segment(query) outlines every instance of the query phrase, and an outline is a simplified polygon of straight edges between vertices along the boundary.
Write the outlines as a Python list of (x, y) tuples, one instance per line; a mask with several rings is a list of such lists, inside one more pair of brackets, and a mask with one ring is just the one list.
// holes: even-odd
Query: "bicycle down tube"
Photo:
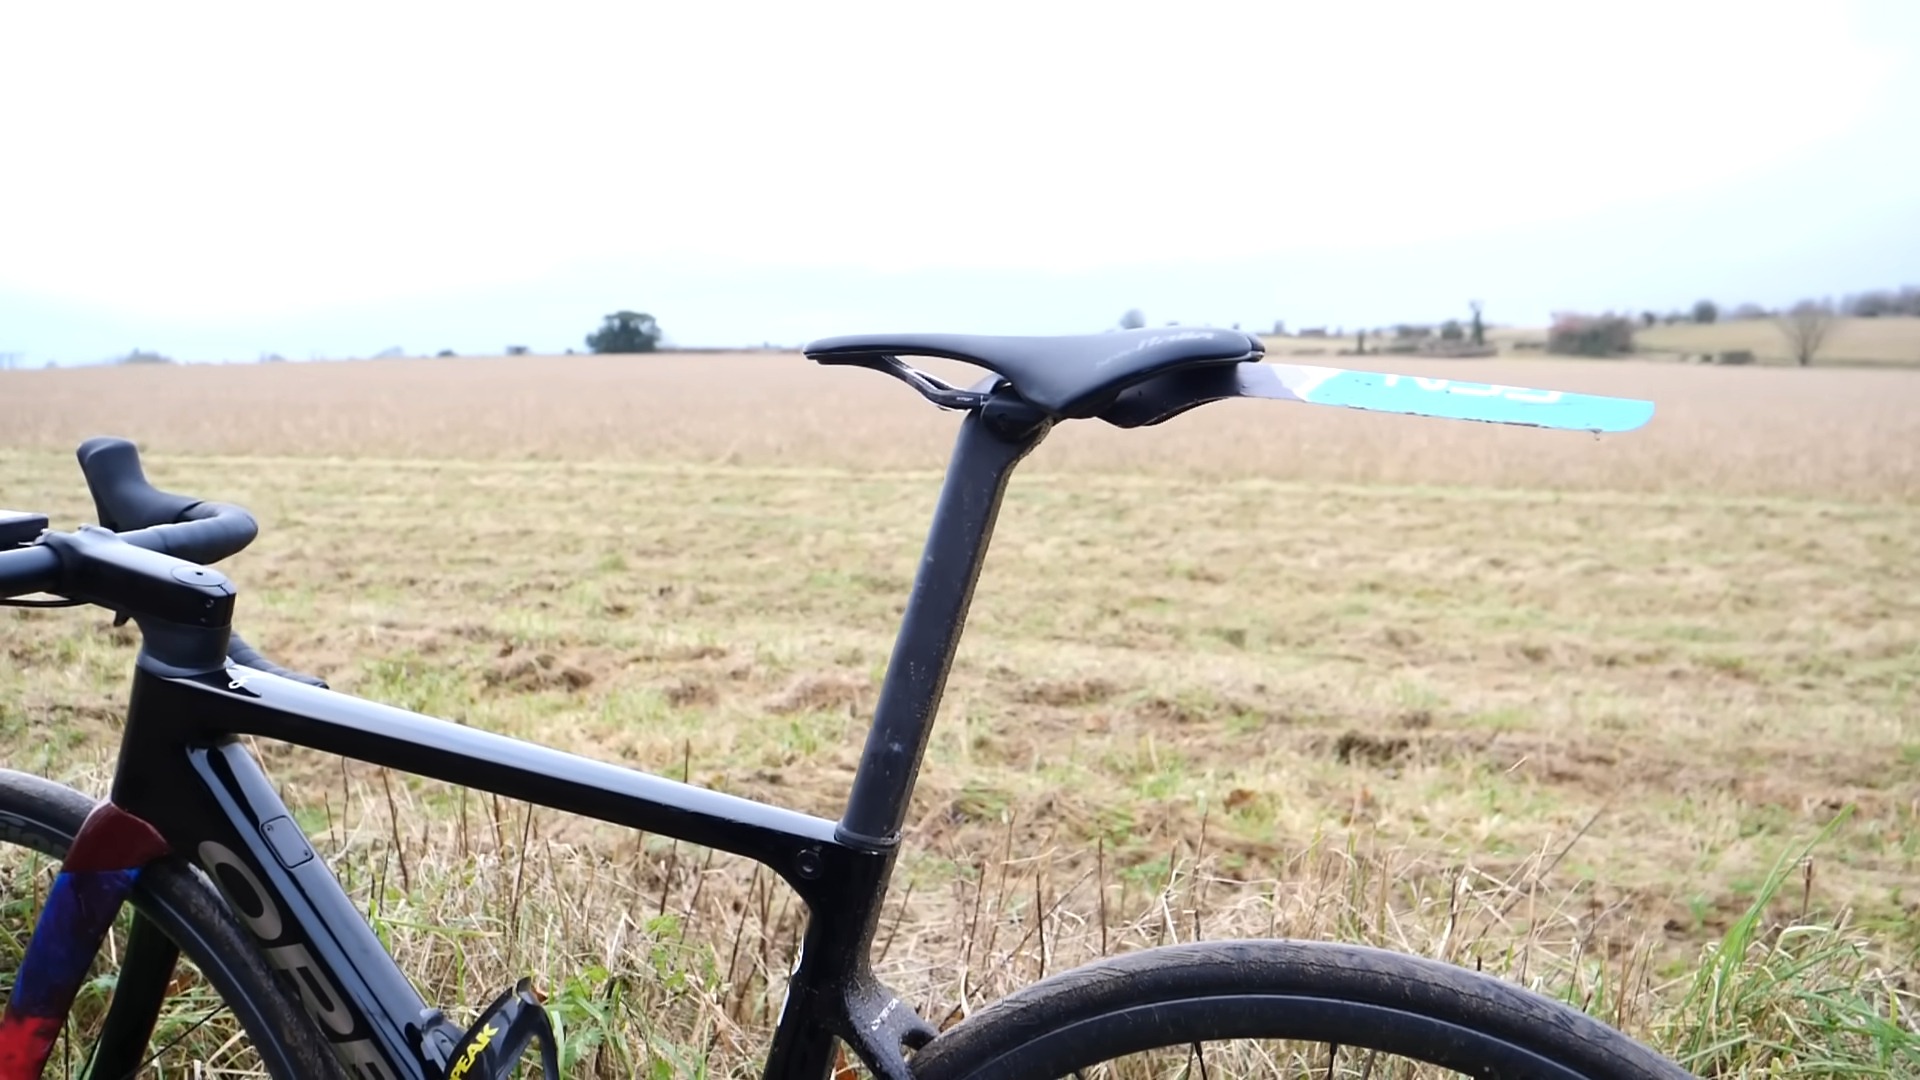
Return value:
[(842, 821), (838, 823), (242, 668), (184, 664), (150, 633), (138, 664), (112, 797), (115, 804), (153, 824), (174, 847), (214, 879), (271, 964), (286, 972), (350, 1073), (357, 1077), (420, 1080), (440, 1074), (461, 1031), (423, 1001), (299, 829), (263, 771), (235, 736), (248, 735), (298, 745), (748, 857), (779, 873), (808, 907), (808, 924), (763, 1074), (772, 1080), (821, 1080), (832, 1066), (834, 1037), (848, 1043), (880, 1077), (907, 1076), (903, 1047), (923, 1046), (935, 1030), (873, 977), (868, 956), (915, 781), (1005, 489), (1015, 465), (1043, 439), (1050, 425), (1043, 413), (1010, 394), (996, 393), (962, 421)]

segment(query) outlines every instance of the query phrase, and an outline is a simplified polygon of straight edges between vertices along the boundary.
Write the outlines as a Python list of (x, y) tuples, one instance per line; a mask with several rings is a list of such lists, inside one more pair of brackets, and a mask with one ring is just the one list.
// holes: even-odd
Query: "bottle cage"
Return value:
[(538, 1038), (541, 1067), (544, 1077), (560, 1077), (554, 1034), (548, 1017), (532, 987), (532, 980), (524, 977), (510, 990), (500, 995), (480, 1016), (456, 1045), (448, 1059), (446, 1080), (509, 1080), (531, 1039)]

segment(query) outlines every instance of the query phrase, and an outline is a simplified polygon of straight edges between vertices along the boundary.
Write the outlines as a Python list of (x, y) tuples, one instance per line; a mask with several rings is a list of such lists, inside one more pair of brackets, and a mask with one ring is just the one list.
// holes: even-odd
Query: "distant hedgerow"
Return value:
[(1604, 357), (1629, 353), (1633, 350), (1635, 325), (1631, 317), (1609, 313), (1597, 316), (1563, 313), (1556, 315), (1548, 334), (1547, 351), (1553, 354)]

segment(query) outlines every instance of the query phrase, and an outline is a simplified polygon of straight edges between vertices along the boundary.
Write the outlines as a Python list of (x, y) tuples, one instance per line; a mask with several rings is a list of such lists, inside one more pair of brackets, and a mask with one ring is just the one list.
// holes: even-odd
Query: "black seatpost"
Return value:
[(837, 834), (845, 844), (882, 851), (897, 842), (1001, 502), (1014, 466), (1043, 440), (1053, 420), (1003, 386), (963, 421), (948, 467), (923, 553), (883, 682), (876, 712)]

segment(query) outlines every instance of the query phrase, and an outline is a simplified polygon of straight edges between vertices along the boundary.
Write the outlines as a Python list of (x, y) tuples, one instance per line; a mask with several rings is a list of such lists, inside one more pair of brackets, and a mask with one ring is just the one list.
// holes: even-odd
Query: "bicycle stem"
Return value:
[(948, 467), (919, 565), (882, 684), (874, 718), (836, 836), (843, 844), (869, 851), (886, 851), (896, 846), (1003, 497), (1015, 465), (1043, 441), (1054, 420), (1001, 384), (963, 421)]

